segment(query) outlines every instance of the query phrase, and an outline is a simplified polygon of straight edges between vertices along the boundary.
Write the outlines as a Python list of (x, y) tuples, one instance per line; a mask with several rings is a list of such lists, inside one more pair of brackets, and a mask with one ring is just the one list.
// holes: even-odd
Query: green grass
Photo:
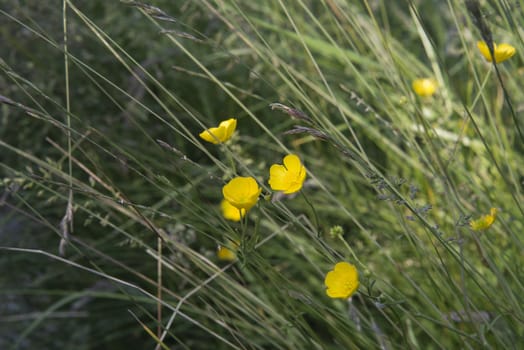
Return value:
[[(101, 349), (105, 348), (224, 349), (517, 349), (524, 340), (523, 279), (523, 178), (524, 150), (521, 83), (524, 43), (519, 25), (524, 19), (522, 1), (480, 1), (481, 17), (472, 16), (463, 1), (278, 1), (215, 0), (130, 2), (126, 1), (72, 1), (56, 2), (13, 2), (0, 6), (0, 156), (0, 287), (0, 349)], [(241, 223), (225, 220), (221, 213), (222, 187), (234, 176), (253, 176), (263, 189), (260, 199)], [(282, 196), (268, 187), (269, 167), (290, 153), (296, 153), (307, 167), (307, 181), (298, 195)], [(341, 260), (358, 266), (361, 287), (349, 301), (331, 299), (325, 294), (324, 276)], [(518, 51), (514, 57), (496, 65), (487, 63), (476, 48), (486, 31), (478, 22), (485, 22), (496, 43), (509, 42)], [(238, 120), (237, 132), (229, 142), (217, 146), (199, 139), (199, 132), (233, 116)], [(419, 98), (410, 87), (413, 79), (432, 76), (439, 84), (435, 96)], [(472, 231), (468, 222), (489, 213), (491, 207), (500, 209), (493, 225), (486, 231)], [(229, 244), (239, 242), (236, 262), (218, 261), (217, 246)]]

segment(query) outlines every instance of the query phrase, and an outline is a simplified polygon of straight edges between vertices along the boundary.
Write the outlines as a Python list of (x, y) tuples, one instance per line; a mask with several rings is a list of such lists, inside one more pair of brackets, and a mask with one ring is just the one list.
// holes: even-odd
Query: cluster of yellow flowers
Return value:
[[(516, 51), (515, 47), (509, 44), (505, 43), (499, 44), (493, 43), (493, 54), (495, 63), (500, 63), (510, 58), (515, 55)], [(470, 227), (475, 231), (481, 231), (486, 230), (491, 227), (495, 220), (497, 215), (497, 208), (490, 208), (490, 214), (481, 216), (479, 219), (470, 221)], [(492, 62), (493, 58), (489, 49), (488, 45), (483, 41), (478, 41), (477, 45), (481, 53), (485, 58), (488, 62)]]
[[(262, 190), (256, 180), (252, 177), (245, 177), (237, 176), (230, 180), (222, 189), (223, 197), (221, 208), (223, 215), (227, 220), (240, 221), (257, 202)], [(280, 191), (287, 195), (297, 192), (302, 188), (307, 173), (297, 154), (287, 154), (283, 160), (283, 164), (274, 164), (270, 167), (268, 183), (273, 191)], [(348, 299), (356, 292), (359, 286), (359, 277), (357, 267), (347, 262), (338, 262), (333, 269), (326, 274), (324, 282), (327, 295), (332, 298)], [(199, 134), (201, 138), (214, 144), (219, 144), (228, 141), (236, 130), (237, 120), (232, 118), (220, 123), (218, 127), (213, 127), (205, 130)], [(512, 57), (516, 51), (514, 47), (505, 43), (498, 45), (493, 42), (493, 57), (486, 42), (479, 41), (477, 45), (481, 53), (488, 62), (500, 63)], [(432, 78), (421, 78), (413, 81), (412, 88), (417, 95), (427, 98), (433, 96), (437, 90), (437, 82)], [(479, 231), (488, 229), (496, 219), (497, 209), (492, 207), (489, 215), (482, 215), (479, 219), (470, 221), (471, 230)], [(236, 250), (240, 244), (236, 242), (228, 247), (220, 246), (217, 253), (219, 259), (231, 261), (236, 260)]]
[[(223, 199), (220, 206), (224, 217), (229, 220), (240, 221), (257, 202), (262, 190), (256, 180), (252, 177), (237, 176), (231, 179), (222, 189)], [(294, 154), (288, 154), (283, 159), (283, 164), (274, 164), (270, 167), (268, 183), (273, 191), (280, 191), (287, 195), (298, 192), (302, 187), (307, 174), (306, 170), (298, 156)], [(356, 291), (359, 285), (358, 272), (355, 266), (346, 262), (340, 262), (325, 276), (326, 293), (329, 297), (347, 299)], [(220, 122), (218, 127), (208, 128), (198, 135), (206, 141), (216, 144), (227, 142), (236, 130), (237, 120), (233, 118)], [(232, 261), (236, 259), (236, 250), (238, 246), (238, 241), (228, 247), (219, 246), (217, 255), (220, 260)]]
[[(505, 43), (497, 44), (493, 42), (493, 56), (486, 42), (482, 41), (478, 41), (477, 46), (480, 52), (487, 62), (491, 62), (500, 63), (505, 61), (515, 55), (516, 49), (512, 45)], [(437, 82), (432, 78), (421, 78), (413, 81), (412, 86), (414, 92), (421, 97), (431, 97), (437, 90)], [(496, 218), (497, 209), (492, 207), (489, 214), (481, 216), (479, 219), (470, 221), (470, 227), (475, 231), (480, 231), (487, 230), (494, 222)]]
[[(413, 91), (418, 95), (422, 97), (431, 97), (437, 90), (438, 85), (434, 78), (421, 78), (419, 79), (415, 79), (412, 84)], [(495, 63), (500, 63), (512, 57), (516, 53), (516, 49), (512, 45), (505, 43), (499, 44), (493, 43), (493, 54)], [(493, 58), (490, 52), (488, 45), (483, 41), (478, 41), (477, 46), (480, 52), (485, 59), (489, 62), (493, 62)]]
[[(240, 221), (257, 202), (260, 194), (262, 190), (255, 179), (252, 177), (247, 177), (237, 176), (232, 179), (223, 187), (222, 191), (224, 199), (221, 204), (222, 212), (225, 218), (234, 221)], [(272, 190), (277, 191), (281, 191), (286, 194), (291, 194), (298, 191), (302, 188), (307, 173), (298, 156), (294, 154), (289, 154), (283, 158), (283, 165), (279, 164), (273, 164), (270, 169), (269, 184)], [(236, 129), (237, 120), (233, 118), (220, 122), (218, 127), (209, 128), (200, 133), (199, 136), (206, 141), (216, 144), (223, 143), (229, 140)]]

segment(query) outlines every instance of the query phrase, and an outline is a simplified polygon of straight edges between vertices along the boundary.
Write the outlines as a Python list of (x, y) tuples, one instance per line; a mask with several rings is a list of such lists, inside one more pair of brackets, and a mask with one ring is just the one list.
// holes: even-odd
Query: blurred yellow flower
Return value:
[(243, 217), (244, 217), (246, 213), (246, 209), (239, 209), (229, 203), (227, 200), (223, 199), (220, 205), (221, 207), (222, 213), (225, 219), (233, 221), (240, 221), (242, 216)]
[(340, 262), (335, 265), (333, 270), (328, 272), (325, 278), (326, 293), (329, 297), (347, 299), (355, 293), (359, 286), (358, 272), (355, 266), (346, 262)]
[(259, 196), (261, 192), (261, 189), (255, 179), (251, 177), (236, 177), (231, 180), (224, 186), (222, 190), (224, 198), (227, 201), (233, 206), (238, 209), (243, 209), (247, 211), (257, 203)]
[(221, 122), (218, 127), (213, 127), (203, 131), (198, 135), (203, 139), (214, 144), (217, 144), (225, 142), (230, 139), (236, 128), (237, 120), (233, 118), (226, 120)]
[(490, 214), (484, 215), (479, 218), (480, 219), (475, 220), (471, 220), (469, 224), (472, 229), (476, 231), (482, 231), (487, 229), (492, 226), (496, 218), (497, 212), (497, 208), (491, 208), (490, 210)]
[(236, 260), (238, 247), (240, 246), (240, 242), (236, 240), (235, 241), (231, 241), (225, 246), (220, 245), (218, 246), (217, 255), (218, 260), (231, 261)]
[[(504, 43), (498, 45), (495, 43), (493, 43), (494, 49), (494, 55), (496, 63), (502, 62), (512, 57), (516, 53), (516, 49), (512, 45)], [(488, 62), (492, 62), (492, 57), (489, 50), (488, 45), (483, 41), (478, 41), (477, 45), (481, 53), (485, 58)]]
[(218, 260), (229, 261), (237, 260), (236, 259), (237, 257), (236, 248), (238, 248), (238, 244), (235, 244), (235, 249), (231, 249), (220, 245), (218, 246), (217, 255)]
[(294, 193), (300, 190), (306, 177), (306, 169), (302, 164), (298, 156), (290, 154), (283, 158), (283, 165), (277, 164), (273, 164), (270, 169), (270, 177), (268, 182), (272, 190), (279, 191), (283, 191), (283, 193), (288, 194)]
[(436, 91), (437, 87), (437, 84), (435, 80), (431, 78), (420, 78), (422, 79), (417, 79), (413, 81), (412, 86), (413, 89), (416, 94), (422, 97), (429, 97), (433, 95)]

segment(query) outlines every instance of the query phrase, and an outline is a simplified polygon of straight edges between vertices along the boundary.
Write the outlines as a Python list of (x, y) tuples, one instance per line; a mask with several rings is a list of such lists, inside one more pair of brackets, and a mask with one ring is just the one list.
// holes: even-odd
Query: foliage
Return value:
[[(523, 41), (519, 25), (524, 19), (523, 9), (517, 1), (421, 1), (280, 0), (100, 1), (27, 2), (14, 0), (0, 5), (0, 149), (0, 270), (0, 349), (74, 349), (124, 348), (221, 349), (334, 349), (375, 348), (394, 349), (515, 348), (524, 338), (522, 293), (524, 142), (522, 108), (524, 92), (521, 88)], [(357, 291), (342, 300), (328, 298), (323, 281), (336, 263), (355, 267)], [(234, 186), (228, 194), (243, 200), (237, 215), (224, 207), (222, 187), (249, 178), (251, 188)], [(272, 164), (292, 190), (268, 183)], [(416, 79), (429, 79), (432, 93), (413, 91)], [(494, 42), (512, 47), (499, 55)], [(290, 153), (298, 159), (286, 166)]]

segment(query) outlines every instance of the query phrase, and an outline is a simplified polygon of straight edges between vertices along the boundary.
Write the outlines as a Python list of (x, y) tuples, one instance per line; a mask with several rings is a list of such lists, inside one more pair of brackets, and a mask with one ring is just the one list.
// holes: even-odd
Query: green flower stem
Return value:
[(300, 192), (308, 205), (311, 209), (313, 213), (314, 218), (315, 226), (317, 230), (317, 237), (319, 237), (321, 233), (320, 230), (319, 222), (317, 214), (315, 209), (311, 202), (309, 200), (305, 193), (302, 191), (300, 191)]
[(243, 216), (242, 214), (240, 208), (239, 210), (241, 218), (240, 222), (241, 226), (241, 238), (243, 241), (247, 227), (247, 211)]
[(510, 113), (512, 117), (515, 124), (515, 129), (517, 130), (517, 134), (519, 135), (521, 142), (524, 142), (524, 135), (522, 131), (520, 126), (520, 122), (518, 119), (512, 104), (510, 97), (503, 80), (500, 72), (496, 63), (496, 60), (493, 61), (493, 66), (495, 70), (497, 78), (503, 91), (503, 96), (506, 103), (510, 111)]
[(232, 154), (224, 144), (221, 144), (220, 147), (221, 147), (221, 151), (225, 154), (232, 170), (232, 174), (237, 174), (236, 168), (236, 164), (234, 159), (232, 156)]
[(354, 260), (361, 266), (365, 267), (365, 266), (357, 257), (353, 250), (349, 245), (346, 240), (341, 236), (343, 235), (338, 235), (338, 239), (339, 238), (350, 253)]

